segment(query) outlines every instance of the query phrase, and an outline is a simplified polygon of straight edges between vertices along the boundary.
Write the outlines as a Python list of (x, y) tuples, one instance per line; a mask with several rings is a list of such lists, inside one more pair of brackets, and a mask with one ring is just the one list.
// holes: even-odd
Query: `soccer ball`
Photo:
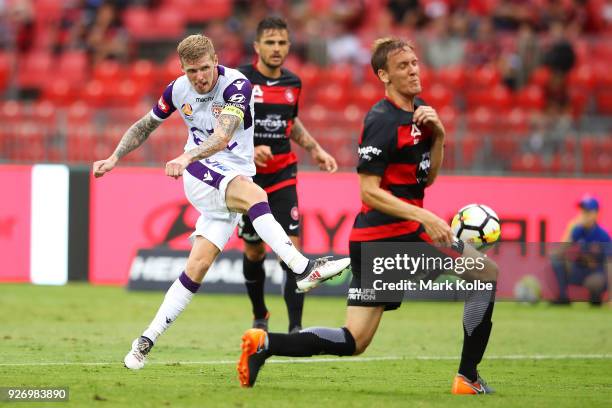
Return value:
[(538, 279), (531, 275), (526, 275), (517, 282), (514, 287), (514, 296), (517, 301), (533, 304), (535, 304), (540, 301), (541, 297), (541, 285)]
[(501, 230), (499, 218), (495, 212), (490, 207), (480, 204), (470, 204), (460, 209), (451, 222), (451, 228), (456, 237), (478, 249), (483, 249), (496, 243), (500, 238), (501, 234)]

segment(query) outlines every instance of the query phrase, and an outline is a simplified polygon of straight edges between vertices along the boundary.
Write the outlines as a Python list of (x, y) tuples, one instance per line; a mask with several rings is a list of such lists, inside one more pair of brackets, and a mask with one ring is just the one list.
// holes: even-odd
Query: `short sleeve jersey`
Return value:
[[(401, 109), (390, 100), (385, 98), (374, 105), (365, 118), (363, 131), (359, 143), (357, 172), (381, 176), (380, 187), (405, 202), (422, 207), (430, 166), (430, 152), (432, 144), (432, 133), (427, 126), (418, 127), (413, 122), (413, 113)], [(350, 241), (368, 241), (415, 233), (421, 225), (417, 222), (398, 218), (373, 209), (362, 203), (361, 211), (356, 217), (350, 237)], [(425, 104), (421, 98), (415, 98), (415, 109)]]
[(214, 87), (208, 94), (197, 94), (185, 74), (169, 84), (151, 111), (151, 115), (156, 119), (162, 121), (168, 118), (174, 111), (178, 111), (188, 129), (188, 137), (184, 149), (188, 151), (196, 147), (213, 134), (217, 119), (222, 111), (234, 114), (242, 118), (242, 122), (224, 150), (214, 154), (209, 158), (227, 165), (244, 175), (252, 177), (255, 173), (255, 166), (253, 160), (254, 147), (253, 142), (253, 127), (254, 105), (251, 84), (245, 76), (237, 70), (218, 65), (218, 80)]
[(298, 113), (298, 104), (301, 91), (301, 80), (293, 73), (285, 68), (281, 68), (281, 76), (277, 78), (268, 78), (258, 71), (254, 65), (250, 64), (238, 68), (252, 84), (255, 107), (254, 145), (269, 145), (274, 157), (266, 162), (266, 167), (257, 167), (257, 174), (253, 180), (268, 192), (272, 192), (279, 188), (295, 183), (297, 168), (297, 157), (291, 149), (290, 136), (291, 130)]

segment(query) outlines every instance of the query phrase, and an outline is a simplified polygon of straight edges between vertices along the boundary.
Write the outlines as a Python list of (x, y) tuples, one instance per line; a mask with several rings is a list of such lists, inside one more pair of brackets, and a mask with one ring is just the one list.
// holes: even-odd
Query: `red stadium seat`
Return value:
[(348, 65), (344, 64), (339, 64), (331, 67), (324, 71), (325, 76), (327, 82), (331, 85), (336, 85), (341, 87), (347, 91), (351, 88), (353, 83), (352, 74), (352, 67)]
[(99, 63), (94, 67), (93, 72), (93, 79), (100, 81), (112, 87), (114, 82), (117, 82), (122, 79), (124, 74), (122, 66), (118, 62), (109, 60), (106, 60)]
[(485, 107), (480, 107), (471, 111), (467, 115), (467, 128), (466, 130), (468, 134), (473, 131), (478, 132), (489, 132), (499, 127), (499, 123), (497, 119), (495, 114), (489, 109)]
[(469, 73), (468, 77), (468, 87), (482, 89), (490, 88), (500, 83), (501, 76), (498, 70), (489, 66), (485, 66), (472, 71)]
[(3, 93), (8, 83), (9, 78), (11, 71), (11, 59), (8, 53), (0, 53), (0, 94)]
[(526, 153), (521, 155), (513, 157), (511, 164), (511, 170), (516, 172), (529, 173), (542, 173), (543, 167), (540, 157), (532, 153)]
[(126, 79), (119, 82), (115, 88), (109, 93), (107, 93), (107, 99), (110, 106), (118, 106), (123, 107), (136, 105), (144, 93), (137, 83), (129, 79)]
[(330, 85), (326, 87), (320, 87), (316, 90), (315, 97), (313, 102), (322, 106), (325, 106), (327, 109), (334, 110), (340, 109), (348, 105), (349, 101), (349, 97), (347, 93), (339, 86)]
[(542, 66), (535, 69), (531, 74), (529, 81), (530, 84), (537, 86), (541, 88), (547, 86), (550, 80), (551, 74), (550, 69), (544, 66)]
[(593, 88), (595, 81), (595, 76), (592, 68), (588, 65), (581, 65), (574, 69), (569, 73), (568, 80), (568, 84), (570, 88), (580, 88), (590, 90)]
[(426, 103), (436, 109), (440, 109), (449, 106), (453, 105), (453, 93), (448, 89), (444, 86), (437, 83), (424, 89), (420, 96), (424, 99)]
[(48, 101), (41, 101), (36, 103), (32, 106), (31, 117), (35, 124), (45, 129), (45, 131), (49, 132), (57, 128), (57, 118), (55, 106), (52, 102)]
[(583, 170), (587, 173), (604, 175), (608, 177), (612, 172), (612, 155), (608, 152), (599, 152), (592, 156), (583, 156)]
[(599, 113), (606, 115), (612, 115), (612, 89), (608, 89), (603, 91), (596, 94), (596, 99), (597, 109)]
[(155, 38), (156, 34), (154, 27), (155, 24), (152, 13), (144, 7), (131, 7), (124, 11), (123, 19), (127, 30), (131, 37), (136, 40), (146, 40)]
[(102, 82), (94, 79), (88, 82), (82, 90), (81, 99), (85, 100), (92, 107), (98, 108), (107, 105), (107, 90)]
[(62, 76), (58, 79), (52, 81), (47, 84), (46, 85), (43, 92), (43, 98), (51, 102), (59, 107), (67, 106), (73, 102), (76, 95), (72, 81), (64, 78), (71, 78)]
[(177, 54), (172, 54), (166, 61), (158, 70), (158, 82), (157, 86), (159, 89), (153, 89), (153, 95), (157, 98), (169, 83), (174, 80), (178, 77), (182, 75), (180, 59)]
[(436, 81), (441, 83), (455, 92), (461, 92), (465, 88), (467, 76), (464, 66), (452, 66), (450, 67), (446, 67), (439, 69), (436, 73)]
[(86, 53), (81, 51), (69, 51), (64, 53), (60, 56), (57, 68), (57, 74), (60, 78), (69, 79), (75, 84), (79, 84), (85, 79), (88, 74), (88, 59)]
[(303, 88), (312, 88), (317, 86), (321, 81), (323, 77), (322, 71), (314, 64), (307, 63), (302, 65), (299, 70), (296, 74), (301, 78)]
[(458, 114), (455, 108), (450, 105), (448, 105), (436, 110), (445, 128), (448, 138), (453, 138), (457, 127)]
[(576, 168), (576, 159), (574, 154), (568, 153), (560, 155), (555, 155), (549, 167), (549, 171), (554, 174), (561, 173), (571, 173), (575, 172)]
[(92, 111), (86, 103), (81, 101), (76, 102), (71, 104), (67, 109), (67, 121), (68, 127), (76, 126), (80, 126), (91, 123), (92, 119)]
[(482, 139), (481, 135), (476, 135), (468, 133), (462, 140), (457, 142), (459, 147), (461, 150), (462, 167), (467, 168), (473, 167), (478, 152), (482, 146), (483, 139)]
[(498, 85), (489, 90), (489, 103), (491, 107), (497, 111), (507, 111), (511, 107), (512, 103), (512, 97), (510, 92), (506, 86)]
[[(155, 33), (154, 37), (157, 39), (177, 39), (183, 35), (185, 28), (185, 18), (183, 12), (179, 9), (171, 7), (164, 7), (156, 11), (153, 17), (154, 20), (152, 29)], [(188, 11), (187, 14), (191, 13), (191, 11), (201, 8), (208, 8), (208, 3), (206, 7), (199, 5)]]
[(152, 86), (156, 79), (156, 67), (151, 61), (147, 60), (138, 60), (130, 65), (128, 77), (132, 80), (139, 84), (145, 93), (150, 93), (152, 89)]
[(572, 115), (576, 118), (581, 117), (586, 107), (588, 102), (589, 92), (584, 89), (580, 88), (578, 89), (570, 89), (569, 94), (570, 92), (570, 106), (572, 111)]
[(527, 111), (521, 107), (517, 107), (510, 110), (506, 116), (505, 114), (505, 120), (503, 124), (505, 130), (512, 133), (525, 133), (529, 130), (530, 124), (530, 117), (528, 111)]
[(190, 22), (204, 22), (214, 20), (225, 20), (231, 16), (233, 7), (233, 0), (207, 0), (205, 4), (203, 4), (198, 0), (170, 0), (166, 3), (167, 7), (171, 7), (184, 12), (185, 14), (185, 18)]
[(45, 25), (59, 21), (62, 11), (62, 0), (37, 0), (33, 3), (35, 7), (35, 17), (37, 24), (41, 25)]
[(384, 97), (384, 91), (381, 85), (376, 86), (370, 83), (364, 83), (363, 85), (357, 86), (351, 94), (352, 99), (352, 103), (358, 105), (362, 109), (367, 111), (377, 102)]
[(515, 96), (516, 104), (522, 108), (530, 110), (534, 110), (541, 111), (545, 106), (545, 98), (543, 90), (539, 86), (535, 85), (528, 85), (517, 92)]
[(19, 88), (42, 88), (45, 82), (52, 79), (42, 73), (50, 72), (52, 67), (52, 56), (47, 52), (33, 51), (20, 60), (19, 69), (17, 72), (17, 81)]

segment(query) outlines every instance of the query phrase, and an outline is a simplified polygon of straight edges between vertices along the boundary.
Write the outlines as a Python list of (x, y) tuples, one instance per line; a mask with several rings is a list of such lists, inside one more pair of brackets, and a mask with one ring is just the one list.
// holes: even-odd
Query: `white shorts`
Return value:
[(190, 203), (201, 213), (196, 223), (196, 230), (189, 236), (192, 240), (197, 236), (202, 236), (210, 241), (222, 251), (224, 247), (232, 235), (240, 218), (241, 214), (229, 210), (225, 200), (226, 189), (230, 181), (241, 174), (228, 166), (211, 159), (206, 159), (204, 163), (198, 161), (189, 165), (183, 174), (184, 188), (185, 194)]

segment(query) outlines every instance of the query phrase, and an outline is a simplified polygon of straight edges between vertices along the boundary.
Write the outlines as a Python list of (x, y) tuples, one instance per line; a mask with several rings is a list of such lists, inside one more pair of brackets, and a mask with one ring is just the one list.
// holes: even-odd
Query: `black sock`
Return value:
[(290, 332), (295, 327), (301, 327), (302, 323), (302, 317), (304, 301), (304, 293), (296, 293), (297, 286), (294, 272), (283, 262), (281, 262), (281, 266), (285, 273), (285, 281), (283, 289), (283, 295), (286, 305), (288, 314), (289, 324), (288, 332)]
[(304, 329), (298, 333), (290, 334), (268, 333), (268, 353), (272, 355), (298, 357), (305, 357), (322, 354), (342, 356), (349, 356), (354, 354), (355, 350), (355, 341), (352, 335), (347, 328), (329, 328), (318, 327)]
[(251, 301), (253, 314), (255, 319), (260, 319), (265, 317), (268, 311), (265, 304), (264, 297), (265, 271), (263, 266), (265, 258), (260, 261), (251, 261), (243, 254), (243, 273), (248, 294)]
[(477, 377), (477, 366), (481, 361), (487, 346), (492, 327), (492, 323), (491, 319), (494, 306), (494, 302), (496, 283), (493, 283), (493, 291), (475, 291), (469, 294), (465, 302), (464, 310), (463, 323), (464, 339), (461, 360), (458, 372), (472, 381), (476, 381)]

